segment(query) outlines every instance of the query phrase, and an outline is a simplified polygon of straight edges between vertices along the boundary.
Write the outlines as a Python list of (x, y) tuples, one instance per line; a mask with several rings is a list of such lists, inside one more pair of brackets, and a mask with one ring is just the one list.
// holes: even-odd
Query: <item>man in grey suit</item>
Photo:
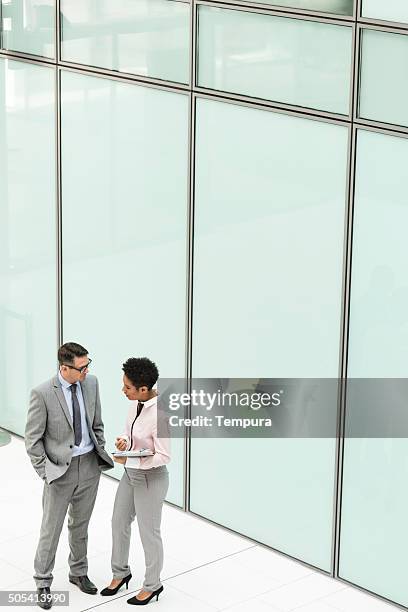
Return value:
[(25, 433), (26, 449), (35, 470), (44, 481), (43, 500), (43, 514), (40, 537), (34, 563), (39, 607), (49, 609), (52, 605), (50, 587), (53, 579), (52, 572), (61, 531), (67, 511), (70, 549), (69, 563), (70, 569), (69, 580), (86, 593), (97, 594), (97, 589), (87, 576), (87, 552), (88, 526), (95, 502), (101, 471), (113, 468), (113, 461), (104, 449), (105, 442), (97, 377), (87, 375), (91, 361), (85, 348), (76, 343), (70, 342), (61, 346), (58, 351), (59, 371), (56, 376), (32, 390)]

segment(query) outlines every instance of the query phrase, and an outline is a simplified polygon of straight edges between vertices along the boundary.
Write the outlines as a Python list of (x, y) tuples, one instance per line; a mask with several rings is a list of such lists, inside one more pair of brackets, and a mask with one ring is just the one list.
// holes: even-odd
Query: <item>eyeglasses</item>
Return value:
[(89, 359), (88, 363), (85, 365), (79, 368), (73, 366), (65, 363), (61, 364), (71, 369), (73, 369), (77, 371), (82, 374), (85, 370), (89, 368), (90, 364), (92, 363), (92, 359)]

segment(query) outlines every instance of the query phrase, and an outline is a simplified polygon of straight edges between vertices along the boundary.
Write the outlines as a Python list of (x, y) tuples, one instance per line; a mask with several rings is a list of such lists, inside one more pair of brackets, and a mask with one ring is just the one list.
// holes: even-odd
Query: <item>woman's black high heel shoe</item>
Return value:
[(126, 589), (128, 589), (128, 585), (131, 578), (132, 578), (132, 574), (127, 575), (129, 576), (124, 577), (121, 581), (115, 588), (111, 588), (107, 587), (100, 591), (100, 595), (104, 596), (108, 596), (115, 595), (124, 584), (126, 584)]
[(150, 596), (144, 599), (143, 600), (139, 599), (135, 596), (127, 600), (127, 603), (133, 605), (145, 605), (149, 603), (155, 596), (157, 601), (159, 597), (164, 588), (162, 585), (160, 588), (155, 591), (152, 592)]

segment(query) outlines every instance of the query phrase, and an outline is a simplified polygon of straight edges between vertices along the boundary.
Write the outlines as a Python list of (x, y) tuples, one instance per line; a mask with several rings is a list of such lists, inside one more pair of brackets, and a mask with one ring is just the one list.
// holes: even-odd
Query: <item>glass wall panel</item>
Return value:
[[(380, 379), (406, 378), (408, 373), (408, 331), (406, 320), (408, 301), (408, 246), (406, 238), (406, 229), (408, 221), (408, 205), (406, 193), (406, 171), (408, 164), (408, 139), (360, 130), (358, 134), (353, 244), (352, 282), (350, 320), (349, 377)], [(406, 583), (406, 551), (408, 547), (406, 524), (408, 465), (408, 450), (405, 438), (354, 438), (345, 440), (340, 553), (340, 576), (356, 584), (406, 606), (408, 602)], [(396, 431), (405, 420), (406, 410), (401, 411), (403, 421), (394, 420), (398, 396), (391, 393), (384, 399), (383, 408), (393, 420), (392, 424)], [(347, 426), (352, 428), (359, 418), (360, 406), (355, 404), (347, 411)], [(365, 418), (367, 430), (373, 417), (369, 415)]]
[[(197, 377), (337, 377), (340, 329), (344, 214), (346, 188), (348, 131), (346, 127), (219, 102), (199, 99), (197, 105), (195, 257), (194, 287), (193, 374)], [(193, 511), (326, 570), (330, 570), (335, 450), (334, 439), (194, 439), (192, 443), (191, 506)], [(336, 401), (326, 408), (335, 415)]]
[(55, 114), (54, 71), (50, 68), (0, 58), (0, 365), (0, 425), (19, 434), (24, 432), (30, 389), (52, 376), (56, 370), (57, 333), (55, 185)]
[(386, 2), (383, 0), (362, 0), (362, 16), (382, 20), (387, 20), (399, 22), (408, 22), (408, 4), (406, 0), (387, 0)]
[(408, 81), (405, 77), (408, 69), (408, 35), (403, 35), (374, 30), (364, 30), (362, 41), (362, 57), (360, 95), (359, 116), (363, 118), (401, 125), (408, 125)]
[(190, 7), (189, 3), (170, 0), (109, 0), (103, 2), (68, 0), (61, 0), (62, 22), (62, 56), (63, 60), (173, 81), (187, 83), (189, 79), (189, 39)]
[(205, 87), (343, 114), (348, 114), (349, 107), (352, 41), (352, 28), (311, 21), (299, 20), (234, 10), (228, 10), (199, 6), (199, 27), (198, 84)]
[(353, 8), (354, 0), (247, 0), (250, 2), (255, 2), (259, 4), (266, 4), (273, 5), (277, 7), (286, 7), (297, 8), (326, 13), (332, 13), (340, 15), (353, 15)]
[(55, 0), (1, 0), (2, 6), (3, 37), (2, 44), (3, 48), (10, 50), (53, 58), (55, 54)]
[[(156, 362), (162, 377), (184, 377), (185, 368), (186, 236), (188, 147), (188, 96), (69, 72), (62, 72), (62, 137), (64, 341), (75, 339), (86, 346), (94, 360), (92, 367), (100, 379), (108, 448), (113, 448), (115, 436), (122, 431), (129, 403), (121, 394), (122, 364), (129, 356), (148, 356)], [(182, 441), (174, 440), (170, 500), (182, 504)]]

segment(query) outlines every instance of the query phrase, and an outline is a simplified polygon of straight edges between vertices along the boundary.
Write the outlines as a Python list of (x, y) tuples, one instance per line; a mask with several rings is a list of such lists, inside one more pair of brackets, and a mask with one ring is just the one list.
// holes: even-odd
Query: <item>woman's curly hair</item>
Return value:
[(159, 376), (157, 365), (147, 358), (146, 357), (138, 358), (130, 357), (123, 365), (123, 370), (126, 376), (136, 388), (140, 388), (142, 386), (147, 386), (149, 390), (154, 386)]

